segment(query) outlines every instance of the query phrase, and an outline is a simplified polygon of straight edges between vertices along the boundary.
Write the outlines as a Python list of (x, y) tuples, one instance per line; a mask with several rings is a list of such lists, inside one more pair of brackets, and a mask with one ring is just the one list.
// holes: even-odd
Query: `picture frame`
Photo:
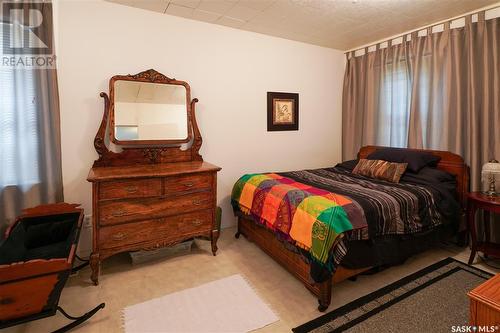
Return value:
[(267, 131), (291, 131), (298, 130), (299, 122), (299, 93), (271, 92), (267, 92)]

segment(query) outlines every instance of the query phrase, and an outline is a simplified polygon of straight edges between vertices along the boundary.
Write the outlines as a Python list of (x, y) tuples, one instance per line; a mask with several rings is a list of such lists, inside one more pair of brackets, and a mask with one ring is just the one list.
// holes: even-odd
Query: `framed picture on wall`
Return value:
[(299, 95), (296, 93), (272, 92), (267, 92), (267, 131), (285, 131), (298, 130), (299, 113)]

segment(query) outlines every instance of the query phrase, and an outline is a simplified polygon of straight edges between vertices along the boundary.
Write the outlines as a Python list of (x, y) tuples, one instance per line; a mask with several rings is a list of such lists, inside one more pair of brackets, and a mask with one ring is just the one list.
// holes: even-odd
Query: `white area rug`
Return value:
[(123, 310), (124, 316), (124, 327), (126, 333), (145, 332), (248, 332), (265, 326), (279, 319), (273, 312), (256, 294), (252, 288), (241, 275), (233, 275), (226, 278), (207, 283), (200, 286), (169, 294), (162, 297), (128, 307)]

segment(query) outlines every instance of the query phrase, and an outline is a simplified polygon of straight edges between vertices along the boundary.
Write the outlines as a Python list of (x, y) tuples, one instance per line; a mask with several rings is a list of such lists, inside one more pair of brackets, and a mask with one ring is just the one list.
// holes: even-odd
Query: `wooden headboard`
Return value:
[[(463, 209), (466, 209), (467, 194), (469, 191), (469, 168), (465, 163), (462, 157), (456, 154), (447, 151), (443, 151), (420, 149), (408, 149), (408, 151), (417, 151), (426, 152), (441, 157), (441, 159), (437, 166), (438, 169), (445, 171), (456, 176), (457, 184), (457, 191), (458, 197)], [(375, 146), (363, 146), (358, 153), (358, 159), (365, 158), (370, 154), (378, 149), (389, 147)]]

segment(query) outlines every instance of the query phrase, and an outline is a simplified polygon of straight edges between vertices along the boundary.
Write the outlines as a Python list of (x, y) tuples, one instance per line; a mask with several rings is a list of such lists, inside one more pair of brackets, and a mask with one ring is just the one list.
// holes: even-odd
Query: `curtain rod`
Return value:
[(412, 33), (421, 31), (430, 28), (454, 21), (459, 19), (464, 18), (470, 15), (475, 15), (483, 11), (487, 11), (495, 9), (500, 8), (500, 6), (498, 3), (488, 7), (484, 7), (475, 11), (469, 12), (465, 14), (441, 21), (425, 26), (420, 27), (416, 29), (408, 31), (399, 35), (394, 36), (384, 40), (384, 39), (372, 44), (367, 44), (363, 46), (344, 51), (344, 54), (346, 54), (367, 48), (369, 48), (377, 45), (383, 43), (408, 35)]

